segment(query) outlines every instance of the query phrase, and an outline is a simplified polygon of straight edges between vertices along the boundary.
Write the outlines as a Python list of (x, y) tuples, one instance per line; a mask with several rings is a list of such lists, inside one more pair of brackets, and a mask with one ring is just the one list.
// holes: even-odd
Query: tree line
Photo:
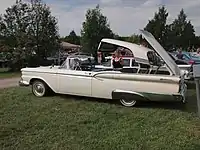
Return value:
[[(182, 8), (177, 17), (171, 24), (167, 24), (168, 15), (169, 15), (165, 6), (160, 6), (158, 10), (154, 15), (152, 19), (148, 21), (148, 22), (144, 29), (152, 33), (162, 46), (168, 50), (176, 49), (181, 47), (186, 50), (190, 50), (196, 48), (200, 46), (200, 37), (195, 35), (195, 31), (191, 21), (187, 20), (187, 16)], [(87, 52), (88, 49), (92, 53), (96, 53), (96, 51), (98, 44), (103, 37), (112, 38), (116, 39), (130, 42), (135, 43), (140, 43), (141, 39), (141, 35), (134, 34), (130, 36), (123, 37), (113, 32), (108, 23), (107, 17), (102, 14), (98, 4), (97, 7), (93, 9), (89, 9), (86, 14), (86, 19), (83, 23), (81, 32), (81, 36), (77, 36), (75, 32), (72, 30), (69, 35), (62, 39), (68, 42), (84, 45), (83, 46)]]
[[(40, 0), (32, 0), (29, 2), (20, 0), (16, 0), (16, 3), (10, 7), (6, 9), (5, 13), (0, 16), (0, 59), (5, 59), (10, 62), (9, 66), (14, 70), (18, 70), (23, 67), (44, 60), (49, 56), (54, 55), (60, 48), (60, 42), (65, 41), (82, 46), (82, 51), (91, 53), (95, 56), (99, 42), (103, 38), (112, 38), (135, 43), (140, 43), (140, 35), (133, 34), (133, 35), (125, 37), (119, 35), (113, 32), (109, 24), (106, 16), (102, 14), (99, 4), (94, 8), (88, 9), (85, 16), (85, 20), (82, 24), (81, 32), (79, 36), (72, 30), (68, 36), (61, 38), (58, 33), (57, 19), (52, 15), (49, 7), (45, 3)], [(168, 13), (165, 7), (163, 6), (158, 9), (151, 21), (150, 19), (144, 29), (152, 33), (159, 42), (168, 50), (174, 47), (180, 47), (187, 48), (193, 46), (198, 46), (200, 39), (195, 33), (194, 28), (191, 22), (187, 20), (187, 16), (182, 8), (178, 16), (171, 24), (167, 24)]]
[(168, 13), (165, 7), (163, 6), (159, 8), (158, 12), (156, 12), (153, 19), (149, 21), (145, 28), (148, 32), (149, 30), (161, 44), (163, 46), (168, 49), (172, 48), (176, 48), (181, 47), (185, 49), (190, 49), (194, 46), (199, 46), (198, 43), (200, 42), (198, 36), (195, 36), (195, 31), (193, 26), (191, 22), (187, 20), (187, 17), (183, 9), (181, 9), (180, 13), (179, 13), (177, 18), (170, 24), (167, 24)]

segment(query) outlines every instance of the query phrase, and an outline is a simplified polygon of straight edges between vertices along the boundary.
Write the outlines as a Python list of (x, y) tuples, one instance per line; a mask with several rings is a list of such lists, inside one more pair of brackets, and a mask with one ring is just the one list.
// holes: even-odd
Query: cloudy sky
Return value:
[[(116, 33), (120, 35), (130, 35), (134, 33), (138, 33), (138, 29), (143, 28), (147, 24), (148, 20), (154, 16), (155, 11), (157, 11), (159, 6), (165, 5), (169, 13), (168, 22), (170, 22), (175, 18), (176, 18), (181, 8), (184, 8), (189, 20), (193, 23), (197, 35), (200, 35), (200, 15), (199, 17), (200, 11), (200, 0), (43, 0), (51, 8), (53, 15), (57, 17), (59, 25), (59, 29), (61, 36), (68, 35), (71, 30), (75, 30), (76, 34), (80, 34), (81, 25), (84, 20), (85, 14), (88, 8), (94, 8), (99, 3), (103, 13), (103, 14), (107, 16), (112, 29)], [(16, 0), (0, 0), (0, 13), (4, 13), (6, 8), (13, 4)]]

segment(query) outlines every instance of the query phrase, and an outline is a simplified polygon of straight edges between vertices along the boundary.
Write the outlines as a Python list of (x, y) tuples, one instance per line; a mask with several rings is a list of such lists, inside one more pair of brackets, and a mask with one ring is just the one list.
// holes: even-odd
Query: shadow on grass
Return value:
[(188, 89), (195, 89), (196, 87), (195, 82), (193, 81), (188, 81), (187, 85)]
[(65, 99), (73, 99), (75, 101), (88, 101), (92, 102), (105, 103), (114, 104), (119, 105), (120, 103), (115, 100), (104, 99), (98, 98), (87, 97), (81, 96), (67, 95), (55, 94), (58, 96)]
[[(140, 102), (134, 107), (141, 108), (153, 108), (157, 109), (158, 108), (162, 109), (175, 110), (179, 110), (185, 112), (191, 113), (195, 113), (197, 112), (197, 108), (196, 93), (195, 89), (189, 89), (187, 95), (187, 101), (184, 105), (182, 102), (162, 102), (144, 101)], [(65, 95), (61, 95), (59, 94), (58, 96), (63, 98), (66, 99), (72, 99), (76, 101), (89, 101), (101, 103), (106, 103), (118, 105), (121, 105), (119, 101), (117, 100), (111, 100), (95, 98), (91, 98), (78, 96)]]

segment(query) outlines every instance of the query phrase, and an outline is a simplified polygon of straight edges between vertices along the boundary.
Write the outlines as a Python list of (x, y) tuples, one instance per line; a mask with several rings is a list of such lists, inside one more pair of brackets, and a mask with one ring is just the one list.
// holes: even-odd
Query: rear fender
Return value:
[(132, 100), (146, 101), (149, 99), (147, 98), (142, 94), (137, 92), (130, 91), (122, 90), (115, 89), (117, 90), (112, 91), (112, 99), (120, 99), (124, 98)]

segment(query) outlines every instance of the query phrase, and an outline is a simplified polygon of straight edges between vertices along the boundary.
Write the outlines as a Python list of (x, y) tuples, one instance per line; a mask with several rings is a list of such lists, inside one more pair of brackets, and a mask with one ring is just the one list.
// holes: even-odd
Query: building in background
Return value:
[(69, 54), (80, 52), (81, 46), (79, 45), (72, 44), (67, 42), (63, 42), (62, 40), (61, 45), (61, 50), (64, 51)]
[(60, 49), (59, 50), (54, 56), (46, 58), (49, 60), (53, 61), (55, 65), (61, 65), (65, 60), (69, 54), (70, 55), (76, 53), (80, 53), (81, 47), (80, 45), (77, 45), (62, 41), (60, 45)]

